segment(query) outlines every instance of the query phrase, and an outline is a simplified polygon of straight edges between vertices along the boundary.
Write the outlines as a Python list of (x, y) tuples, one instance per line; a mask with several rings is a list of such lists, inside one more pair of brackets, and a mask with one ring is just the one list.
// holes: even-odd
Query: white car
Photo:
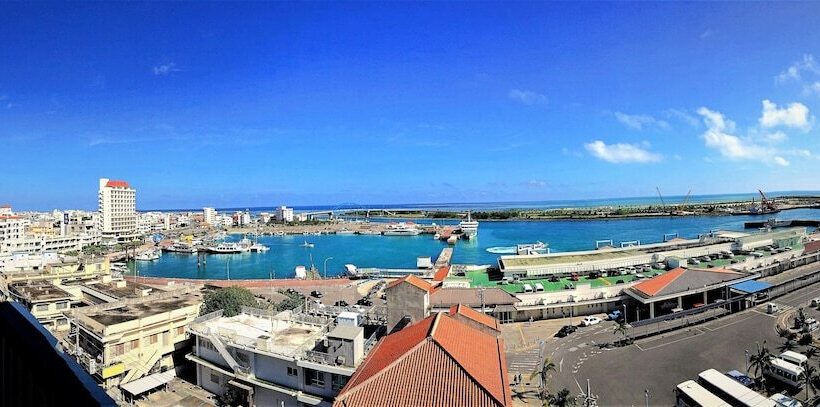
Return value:
[(592, 316), (586, 316), (582, 321), (582, 326), (591, 326), (600, 323), (602, 320), (600, 318)]

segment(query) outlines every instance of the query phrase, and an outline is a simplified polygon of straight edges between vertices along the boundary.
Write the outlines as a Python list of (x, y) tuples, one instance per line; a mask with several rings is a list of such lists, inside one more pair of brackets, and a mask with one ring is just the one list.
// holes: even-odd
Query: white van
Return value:
[(535, 292), (543, 292), (544, 290), (544, 288), (542, 284), (540, 283), (536, 283), (534, 287), (535, 288)]
[(773, 314), (779, 312), (779, 308), (777, 304), (772, 303), (768, 303), (767, 306), (767, 313), (769, 314)]
[(524, 293), (532, 293), (533, 291), (533, 287), (529, 284), (524, 284), (523, 287)]
[(820, 324), (816, 319), (812, 318), (807, 318), (804, 324), (803, 329), (804, 332), (809, 333), (814, 331), (820, 328)]

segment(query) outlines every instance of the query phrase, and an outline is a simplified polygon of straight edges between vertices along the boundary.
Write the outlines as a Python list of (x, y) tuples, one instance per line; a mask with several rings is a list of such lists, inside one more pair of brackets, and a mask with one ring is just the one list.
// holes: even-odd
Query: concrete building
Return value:
[(430, 296), (433, 290), (433, 286), (428, 282), (420, 278), (413, 275), (406, 275), (406, 276), (395, 280), (386, 285), (385, 292), (387, 303), (387, 328), (388, 332), (392, 332), (400, 323), (405, 324), (419, 321), (427, 317), (430, 313), (431, 307)]
[(223, 395), (229, 388), (241, 391), (244, 405), (285, 407), (315, 405), (328, 406), (360, 364), (368, 350), (376, 341), (376, 332), (367, 338), (363, 326), (336, 324), (332, 318), (305, 315), (288, 311), (276, 314), (267, 311), (245, 308), (241, 314), (233, 317), (222, 317), (221, 311), (197, 319), (188, 329), (196, 338), (194, 352), (187, 357), (197, 364), (197, 384), (214, 394)]
[(203, 207), (203, 220), (206, 225), (215, 226), (217, 225), (217, 211), (212, 207)]
[(98, 208), (98, 228), (104, 239), (123, 241), (128, 241), (136, 237), (137, 227), (136, 200), (136, 191), (130, 187), (128, 183), (124, 181), (110, 180), (102, 177), (99, 181)]
[(198, 316), (202, 300), (198, 292), (189, 287), (154, 295), (75, 309), (71, 311), (70, 321), (76, 333), (68, 336), (64, 341), (67, 349), (76, 356), (81, 365), (105, 388), (120, 386), (143, 377), (175, 369), (175, 361), (181, 361), (191, 346), (184, 328)]
[(439, 287), (433, 291), (430, 297), (431, 309), (432, 312), (442, 312), (450, 310), (454, 306), (470, 307), (475, 310), (491, 315), (501, 323), (507, 323), (515, 320), (516, 311), (515, 306), (522, 301), (513, 295), (499, 288), (473, 288)]
[(23, 304), (39, 322), (51, 332), (66, 331), (71, 327), (65, 314), (71, 309), (72, 295), (66, 291), (48, 282), (42, 281), (33, 283), (17, 283), (9, 285), (9, 291), (12, 299)]
[(293, 209), (285, 206), (281, 206), (276, 209), (275, 220), (282, 222), (294, 222), (294, 213)]
[[(462, 312), (450, 313), (438, 313), (423, 319), (381, 339), (338, 396), (333, 407), (407, 406), (487, 406), (513, 406), (503, 340), (497, 336), (497, 323), (490, 317), (465, 308)], [(482, 324), (482, 329), (476, 329), (476, 324)]]

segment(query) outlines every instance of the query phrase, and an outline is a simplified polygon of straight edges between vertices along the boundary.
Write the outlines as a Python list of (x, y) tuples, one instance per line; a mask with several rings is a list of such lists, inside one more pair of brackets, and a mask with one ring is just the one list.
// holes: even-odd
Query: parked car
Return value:
[(812, 307), (816, 307), (820, 305), (820, 298), (815, 298), (811, 300), (810, 305)]
[(571, 281), (579, 281), (579, 276), (577, 274), (573, 273), (570, 278)]
[(364, 306), (372, 306), (372, 302), (369, 298), (365, 297), (363, 297), (357, 301), (357, 305)]
[(616, 284), (624, 284), (624, 280), (621, 279), (617, 279), (619, 280), (616, 280)]
[(608, 314), (608, 319), (612, 321), (617, 321), (621, 319), (622, 319), (623, 315), (621, 310), (614, 310)]
[(334, 305), (338, 307), (346, 307), (349, 305), (346, 301), (342, 300), (338, 300)]
[(554, 275), (553, 275), (549, 277), (548, 281), (551, 282), (556, 282), (560, 281), (560, 278), (558, 276)]
[(601, 319), (597, 317), (593, 316), (586, 316), (582, 321), (582, 326), (591, 326), (597, 324), (601, 322)]
[(310, 293), (312, 297), (318, 298), (322, 298), (323, 296), (322, 292), (317, 290), (315, 290)]
[(564, 325), (555, 335), (555, 336), (560, 338), (565, 337), (570, 334), (576, 331), (578, 327), (571, 325)]

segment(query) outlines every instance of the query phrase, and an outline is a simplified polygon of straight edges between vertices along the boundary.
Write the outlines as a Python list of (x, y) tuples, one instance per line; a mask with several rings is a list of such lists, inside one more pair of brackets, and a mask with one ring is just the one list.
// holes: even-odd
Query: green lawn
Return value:
[[(523, 292), (523, 287), (525, 283), (533, 286), (537, 283), (542, 283), (546, 292), (559, 291), (563, 291), (568, 284), (575, 286), (579, 284), (590, 284), (592, 288), (598, 288), (613, 285), (619, 280), (623, 280), (624, 283), (633, 281), (635, 277), (629, 274), (593, 279), (588, 279), (583, 277), (577, 282), (572, 281), (568, 278), (562, 278), (555, 282), (551, 282), (547, 279), (528, 279), (516, 284), (500, 284), (500, 280), (491, 280), (488, 274), (484, 271), (473, 271), (466, 273), (466, 277), (470, 282), (471, 287), (497, 287), (514, 294)], [(642, 273), (647, 277), (651, 277), (664, 272), (663, 270), (658, 270), (654, 269), (649, 273)]]

